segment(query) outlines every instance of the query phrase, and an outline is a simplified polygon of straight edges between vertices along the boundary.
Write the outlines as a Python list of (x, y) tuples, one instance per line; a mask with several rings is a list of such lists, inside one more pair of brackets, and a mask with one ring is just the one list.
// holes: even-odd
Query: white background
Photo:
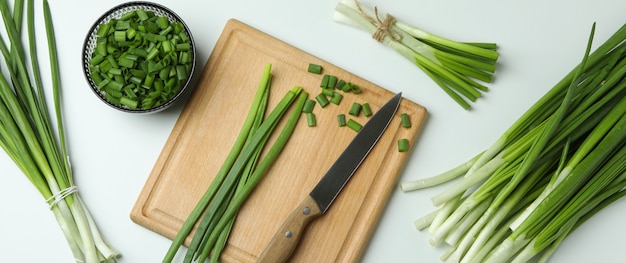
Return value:
[[(402, 92), (405, 97), (427, 107), (430, 115), (400, 180), (405, 181), (436, 175), (468, 159), (487, 147), (533, 103), (576, 65), (581, 59), (592, 23), (597, 21), (596, 46), (626, 22), (626, 1), (602, 0), (587, 1), (555, 0), (506, 1), (496, 0), (480, 0), (362, 1), (367, 6), (378, 5), (382, 12), (390, 12), (400, 20), (454, 40), (498, 43), (501, 55), (495, 81), (486, 95), (475, 103), (473, 111), (464, 111), (450, 99), (422, 72), (394, 51), (376, 42), (361, 30), (333, 22), (332, 17), (336, 1), (263, 1), (200, 1), (156, 0), (179, 14), (191, 29), (196, 41), (200, 72), (227, 20), (235, 18), (394, 92)], [(129, 214), (185, 102), (181, 101), (169, 110), (152, 115), (136, 115), (115, 111), (99, 101), (89, 89), (81, 72), (81, 50), (84, 37), (92, 23), (103, 13), (123, 1), (50, 0), (57, 35), (62, 77), (64, 106), (71, 158), (79, 191), (108, 241), (123, 254), (121, 263), (160, 262), (171, 241), (131, 222)], [(40, 195), (3, 152), (0, 156), (0, 262), (72, 262), (72, 256), (54, 219)], [(428, 246), (429, 235), (414, 229), (412, 221), (433, 210), (430, 198), (446, 188), (440, 187), (408, 193), (395, 189), (363, 257), (361, 262), (438, 262), (443, 249)], [(562, 244), (551, 262), (623, 262), (624, 211), (626, 202), (622, 200), (609, 207), (576, 231)]]

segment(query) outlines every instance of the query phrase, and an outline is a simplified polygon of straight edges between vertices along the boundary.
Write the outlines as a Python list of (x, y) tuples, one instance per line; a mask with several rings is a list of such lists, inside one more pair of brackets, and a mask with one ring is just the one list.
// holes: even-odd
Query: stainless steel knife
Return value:
[(324, 214), (348, 181), (369, 153), (384, 132), (397, 111), (402, 97), (400, 92), (379, 109), (362, 128), (340, 156), (309, 194), (289, 216), (278, 230), (257, 260), (257, 263), (277, 263), (286, 262), (296, 248), (307, 225), (314, 219)]

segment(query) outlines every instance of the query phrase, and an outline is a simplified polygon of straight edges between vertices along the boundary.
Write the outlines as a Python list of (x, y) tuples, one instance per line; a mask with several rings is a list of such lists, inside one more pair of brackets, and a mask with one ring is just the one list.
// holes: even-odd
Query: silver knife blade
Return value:
[(396, 112), (401, 101), (402, 93), (398, 93), (389, 101), (378, 110), (362, 128), (310, 193), (309, 195), (316, 201), (323, 215), (349, 180), (385, 131)]

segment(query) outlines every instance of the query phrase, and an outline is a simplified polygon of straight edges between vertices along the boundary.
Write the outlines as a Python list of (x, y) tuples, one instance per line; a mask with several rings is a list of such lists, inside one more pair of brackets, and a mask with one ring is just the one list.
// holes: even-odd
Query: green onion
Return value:
[(322, 72), (322, 67), (323, 66), (311, 63), (308, 66), (308, 72), (316, 74), (321, 74)]
[(139, 102), (128, 97), (124, 96), (123, 95), (120, 99), (120, 104), (128, 107), (131, 109), (136, 109), (138, 105)]
[(353, 116), (359, 116), (360, 112), (361, 114), (362, 105), (360, 103), (354, 102), (351, 106), (351, 107), (348, 113)]
[(397, 141), (398, 151), (400, 152), (404, 152), (408, 151), (409, 147), (409, 143), (408, 139), (404, 138), (402, 138)]
[(307, 99), (303, 108), (303, 112), (305, 113), (309, 113), (313, 112), (314, 108), (316, 104), (317, 103), (313, 100), (308, 98)]
[(220, 185), (225, 179), (228, 172), (234, 164), (246, 141), (259, 115), (264, 112), (265, 108), (263, 107), (266, 103), (271, 75), (271, 64), (265, 66), (261, 80), (256, 93), (253, 99), (251, 107), (240, 131), (240, 132), (220, 169), (213, 180), (210, 186), (185, 221), (172, 243), (163, 261), (164, 262), (171, 262), (173, 258), (185, 239), (193, 229), (194, 225), (200, 218), (206, 207), (220, 187)]
[(335, 92), (331, 89), (327, 88), (323, 88), (321, 92), (323, 94), (327, 97), (332, 97), (334, 93)]
[[(187, 51), (191, 50), (191, 45), (188, 41), (187, 43), (182, 43), (176, 44), (176, 46), (175, 50), (178, 51)], [(187, 54), (185, 53), (180, 53), (183, 54)]]
[(353, 119), (349, 119), (347, 123), (346, 122), (346, 126), (355, 131), (355, 132), (359, 132), (361, 130), (362, 126), (362, 125)]
[(330, 103), (328, 98), (327, 97), (324, 93), (321, 93), (316, 96), (316, 100), (323, 109), (325, 107)]
[(315, 114), (313, 113), (306, 113), (307, 123), (309, 127), (315, 127), (317, 125), (316, 118)]
[(120, 20), (125, 21), (130, 19), (134, 17), (138, 13), (135, 11), (130, 11), (126, 13), (120, 17)]
[(346, 118), (345, 114), (339, 114), (337, 115), (338, 121), (338, 127), (339, 125), (341, 127), (346, 126)]
[[(0, 146), (29, 180), (47, 203), (67, 241), (75, 261), (91, 263), (108, 262), (114, 261), (120, 254), (107, 244), (103, 239), (75, 184), (69, 161), (60, 95), (61, 91), (60, 75), (55, 36), (51, 12), (48, 1), (44, 0), (42, 4), (50, 67), (50, 88), (53, 107), (48, 107), (38, 56), (34, 7), (34, 1), (26, 1), (26, 12), (23, 1), (14, 2), (15, 11), (11, 9), (6, 1), (0, 1), (0, 10), (5, 31), (0, 39), (0, 50), (4, 58), (5, 66), (0, 78)], [(21, 27), (24, 11), (26, 16), (28, 42), (22, 42)]]
[[(102, 79), (108, 79), (107, 75), (102, 73), (112, 73), (123, 77), (124, 85), (132, 83), (139, 84), (138, 78), (147, 80), (147, 84), (142, 85), (146, 92), (138, 93), (134, 103), (129, 104), (116, 93), (104, 95), (106, 99), (113, 104), (123, 106), (130, 109), (139, 109), (143, 110), (164, 104), (177, 94), (191, 74), (193, 53), (191, 40), (184, 31), (176, 32), (184, 28), (181, 22), (170, 22), (166, 16), (158, 16), (153, 12), (147, 12), (143, 10), (133, 10), (122, 14), (123, 19), (113, 19), (109, 22), (98, 26), (97, 33), (96, 46), (90, 60), (90, 65), (98, 65), (98, 68), (92, 68), (92, 74), (96, 71), (101, 73), (98, 77)], [(154, 91), (152, 83), (156, 81), (164, 83), (167, 88), (160, 90), (161, 96), (147, 96)], [(108, 93), (107, 89), (101, 85), (97, 85), (102, 93)], [(107, 64), (101, 64), (106, 57)], [(137, 72), (141, 72), (141, 76), (137, 76)]]
[[(492, 82), (492, 76), (495, 71), (498, 54), (495, 43), (463, 43), (444, 38), (405, 23), (388, 14), (382, 17), (379, 12), (371, 9), (353, 0), (342, 0), (337, 5), (333, 17), (334, 21), (361, 28), (371, 34), (375, 39), (391, 48), (412, 62), (426, 74), (454, 100), (466, 110), (471, 108), (467, 100), (474, 102), (484, 92), (488, 91), (487, 87), (475, 80), (487, 83)], [(385, 28), (389, 30), (380, 30)]]
[(361, 91), (361, 87), (360, 86), (355, 84), (351, 84), (350, 87), (350, 92), (354, 93), (355, 94), (359, 94), (363, 91)]
[[(126, 32), (124, 31), (116, 31), (115, 30), (113, 39), (117, 42), (122, 42), (126, 41)], [(120, 22), (121, 24), (121, 21)]]
[(372, 111), (370, 106), (369, 103), (363, 103), (361, 109), (362, 107), (362, 111), (364, 115), (365, 116), (367, 116), (368, 117), (372, 115)]
[(443, 255), (448, 261), (479, 262), (525, 262), (535, 257), (545, 263), (561, 242), (579, 226), (596, 213), (625, 194), (626, 176), (626, 27), (625, 24), (591, 54), (591, 49), (595, 28), (594, 23), (581, 64), (577, 66), (533, 105), (489, 147), (468, 161), (448, 171), (434, 177), (402, 183), (402, 191), (410, 191), (454, 180), (457, 181), (449, 188), (432, 198), (433, 204), (441, 206), (440, 211), (417, 220), (415, 225), (423, 228), (428, 227), (432, 235), (431, 244), (448, 243), (451, 249)]
[[(196, 232), (193, 236), (183, 262), (191, 262), (195, 260), (202, 263), (208, 258), (211, 251), (221, 251), (230, 229), (234, 223), (234, 217), (242, 204), (278, 156), (294, 129), (300, 116), (308, 95), (301, 87), (295, 87), (289, 91), (267, 117), (263, 119), (268, 96), (270, 91), (271, 65), (267, 64), (264, 73), (243, 126), (225, 161), (210, 185), (182, 226), (172, 243), (165, 257), (163, 262), (171, 262), (184, 241), (195, 226), (197, 226)], [(297, 101), (292, 113), (282, 131), (264, 158), (260, 159), (260, 154), (277, 125), (294, 101)], [(219, 255), (212, 254), (212, 262), (218, 259)]]
[(342, 90), (346, 83), (345, 80), (339, 79), (336, 85), (335, 86), (336, 89), (340, 89)]
[(409, 115), (406, 113), (402, 113), (401, 116), (401, 126), (405, 128), (410, 128), (411, 126), (411, 121)]
[(350, 92), (352, 89), (352, 83), (348, 82), (346, 82), (342, 87), (341, 85), (341, 90), (345, 92)]
[[(234, 164), (232, 170), (228, 173), (234, 175), (238, 173), (239, 169), (237, 164), (241, 161), (245, 162), (247, 150), (253, 147), (257, 147), (253, 150), (256, 157), (262, 151), (262, 146), (267, 140), (270, 134), (267, 130), (268, 126), (272, 130), (277, 126), (278, 119), (272, 117), (282, 115), (293, 101), (297, 98), (297, 103), (286, 125), (278, 136), (278, 140), (272, 145), (268, 154), (261, 160), (256, 169), (251, 170), (243, 186), (236, 190), (230, 202), (220, 203), (229, 205), (221, 215), (205, 216), (205, 218), (214, 219), (209, 226), (214, 226), (213, 230), (207, 229), (205, 234), (194, 235), (194, 238), (190, 247), (193, 247), (195, 241), (201, 240), (202, 252), (199, 256), (196, 254), (197, 262), (204, 262), (214, 245), (222, 234), (223, 229), (233, 221), (235, 215), (248, 196), (278, 156), (294, 129), (301, 114), (301, 110), (308, 94), (299, 87), (294, 87), (284, 98), (270, 115), (267, 120), (263, 121), (256, 131), (250, 138), (250, 144), (245, 146), (241, 155)], [(256, 146), (256, 139), (261, 139), (262, 144)], [(217, 197), (220, 197), (223, 192), (217, 191)], [(191, 254), (189, 249), (186, 258)], [(212, 211), (210, 205), (208, 211)], [(231, 187), (227, 187), (226, 192)], [(201, 223), (201, 227), (206, 224)], [(228, 184), (228, 180), (224, 183)]]
[(322, 80), (320, 84), (320, 87), (324, 89), (328, 87), (328, 83), (330, 79), (330, 76), (328, 75), (324, 75), (322, 78)]
[(110, 24), (102, 24), (96, 31), (96, 35), (99, 37), (103, 37), (109, 34)]
[(333, 92), (332, 97), (331, 96), (330, 102), (336, 105), (339, 105), (341, 102), (344, 96), (337, 92)]
[(332, 75), (329, 75), (328, 80), (327, 86), (326, 87), (330, 89), (335, 89), (336, 85), (338, 80), (336, 76)]

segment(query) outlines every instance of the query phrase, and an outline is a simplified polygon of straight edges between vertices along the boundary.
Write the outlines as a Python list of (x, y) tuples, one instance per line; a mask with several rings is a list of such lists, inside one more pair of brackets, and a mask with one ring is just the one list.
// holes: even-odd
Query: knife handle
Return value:
[(256, 261), (258, 263), (278, 263), (285, 262), (289, 259), (299, 242), (306, 226), (314, 219), (322, 214), (320, 208), (312, 197), (308, 195), (289, 216), (279, 229)]

